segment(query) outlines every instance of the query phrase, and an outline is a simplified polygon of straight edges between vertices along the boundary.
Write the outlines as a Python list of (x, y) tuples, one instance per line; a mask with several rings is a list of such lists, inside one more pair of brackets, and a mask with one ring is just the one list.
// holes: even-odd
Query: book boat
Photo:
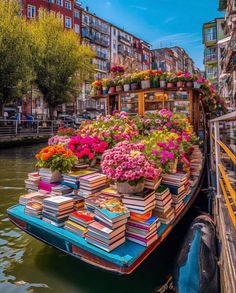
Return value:
[(180, 88), (166, 89), (156, 89), (132, 91), (98, 97), (95, 99), (100, 99), (106, 106), (106, 114), (112, 113), (115, 110), (119, 110), (126, 111), (130, 114), (142, 114), (145, 112), (166, 108), (176, 112), (185, 113), (193, 126), (195, 131), (204, 142), (202, 146), (203, 158), (201, 171), (195, 184), (191, 189), (189, 193), (184, 199), (184, 206), (179, 214), (168, 224), (162, 223), (158, 230), (158, 239), (153, 242), (148, 248), (128, 240), (110, 252), (107, 252), (95, 246), (90, 244), (82, 237), (62, 228), (57, 227), (40, 219), (24, 213), (24, 206), (19, 204), (8, 209), (8, 215), (10, 220), (19, 228), (37, 239), (89, 264), (108, 271), (120, 274), (130, 274), (160, 245), (189, 209), (196, 198), (201, 188), (204, 179), (205, 169), (206, 148), (205, 129), (206, 125), (204, 109), (201, 103), (201, 98), (202, 92), (199, 90), (184, 88), (180, 91)]

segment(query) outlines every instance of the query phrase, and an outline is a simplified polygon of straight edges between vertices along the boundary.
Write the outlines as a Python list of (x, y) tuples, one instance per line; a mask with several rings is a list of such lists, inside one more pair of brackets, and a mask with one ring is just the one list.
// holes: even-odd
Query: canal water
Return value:
[(35, 170), (35, 164), (34, 155), (43, 145), (37, 145), (0, 150), (0, 293), (40, 292), (51, 293), (116, 293), (145, 293), (158, 292), (158, 288), (166, 282), (167, 278), (171, 275), (175, 259), (177, 255), (185, 233), (192, 220), (199, 210), (196, 204), (192, 207), (184, 218), (169, 236), (145, 262), (134, 272), (130, 275), (126, 276), (120, 276), (111, 274), (91, 267), (53, 248), (46, 245), (26, 234), (17, 228), (8, 220), (6, 212), (7, 208), (17, 203), (19, 196), (25, 193), (24, 183), (27, 173)]

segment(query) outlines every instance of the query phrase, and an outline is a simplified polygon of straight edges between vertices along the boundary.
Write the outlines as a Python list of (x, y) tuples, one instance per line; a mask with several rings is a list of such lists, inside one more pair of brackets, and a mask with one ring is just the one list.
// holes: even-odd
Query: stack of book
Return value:
[(69, 214), (74, 210), (73, 207), (73, 199), (71, 198), (66, 197), (62, 196), (56, 196), (48, 198), (47, 198), (43, 200), (43, 210), (42, 212), (43, 220), (53, 225), (59, 227), (63, 227), (64, 223), (68, 218)]
[(203, 156), (201, 151), (198, 145), (195, 145), (191, 148), (193, 148), (192, 154), (190, 156), (190, 172), (192, 176), (194, 176), (199, 177), (202, 169), (203, 160)]
[(178, 173), (174, 174), (164, 174), (162, 182), (166, 187), (168, 187), (171, 193), (172, 197), (172, 206), (175, 210), (175, 214), (178, 215), (181, 213), (184, 208), (184, 203), (183, 201), (185, 197), (189, 194), (190, 190), (190, 185), (188, 177), (189, 177), (187, 173)]
[(125, 234), (127, 219), (130, 215), (128, 209), (124, 207), (118, 199), (111, 199), (100, 204), (100, 207), (96, 207), (95, 212), (95, 222), (89, 224), (88, 231), (86, 238), (87, 242), (96, 246), (97, 246), (106, 251), (111, 251), (125, 242)]
[(95, 171), (88, 169), (79, 169), (79, 170), (65, 174), (62, 175), (62, 179), (61, 183), (70, 187), (73, 189), (79, 189), (80, 185), (80, 178), (86, 175), (88, 175), (94, 173), (95, 173)]
[(100, 194), (103, 189), (107, 186), (107, 176), (103, 174), (99, 173), (94, 173), (81, 177), (80, 180), (80, 184), (79, 195), (84, 197), (85, 198), (92, 196), (94, 196)]
[(157, 230), (160, 226), (160, 222), (157, 216), (151, 216), (147, 221), (143, 222), (133, 220), (129, 219), (127, 223), (126, 234), (126, 239), (139, 244), (147, 247), (151, 245), (154, 241), (156, 241), (158, 237)]
[(37, 191), (38, 189), (39, 183), (41, 176), (37, 173), (39, 172), (35, 172), (31, 173), (28, 173), (28, 179), (25, 180), (25, 188), (29, 191)]
[(33, 198), (43, 195), (39, 192), (30, 192), (32, 193), (28, 193), (24, 195), (20, 196), (19, 200), (19, 204), (24, 205), (25, 205), (29, 202), (31, 202)]
[(71, 213), (69, 216), (68, 220), (65, 223), (64, 229), (65, 229), (74, 233), (82, 237), (85, 237), (87, 233), (88, 227), (88, 225), (94, 222), (94, 214), (86, 210), (79, 210), (81, 211), (76, 211)]
[(100, 205), (100, 204), (111, 199), (111, 197), (107, 195), (100, 194), (100, 195), (93, 196), (85, 199), (85, 208), (90, 211), (93, 212), (95, 212), (95, 209), (101, 206)]
[(101, 191), (102, 196), (103, 195), (105, 195), (115, 198), (113, 197), (118, 198), (124, 197), (123, 196), (123, 194), (120, 194), (115, 187), (111, 186), (110, 186), (106, 188)]
[(56, 171), (52, 171), (48, 168), (40, 168), (39, 171), (39, 176), (41, 177), (41, 181), (49, 183), (55, 183), (60, 181), (61, 180), (61, 176), (60, 172)]
[(126, 194), (122, 197), (122, 201), (124, 205), (128, 208), (130, 212), (133, 212), (139, 214), (144, 214), (148, 212), (153, 210), (155, 207), (155, 191), (153, 190), (148, 189), (144, 189), (144, 191), (139, 193), (133, 194)]
[(162, 178), (160, 177), (156, 178), (158, 179), (153, 180), (149, 179), (145, 179), (144, 183), (144, 187), (148, 189), (155, 190), (157, 189), (161, 182)]
[(60, 184), (59, 185), (53, 186), (51, 189), (51, 194), (55, 196), (62, 196), (68, 194), (70, 194), (72, 192), (72, 188), (68, 186)]
[(156, 205), (153, 214), (155, 214), (159, 218), (161, 222), (165, 224), (169, 224), (174, 218), (175, 216), (174, 209), (172, 206), (172, 196), (168, 187), (161, 185), (157, 188), (155, 195), (156, 195)]
[(32, 202), (28, 202), (25, 207), (24, 212), (24, 213), (37, 218), (41, 218), (42, 216), (42, 211), (43, 207), (42, 204), (37, 202), (31, 201)]

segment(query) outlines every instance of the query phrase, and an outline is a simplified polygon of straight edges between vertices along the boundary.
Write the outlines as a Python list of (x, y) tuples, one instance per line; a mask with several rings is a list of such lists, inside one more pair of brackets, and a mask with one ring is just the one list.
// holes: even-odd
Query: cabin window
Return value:
[(169, 108), (172, 112), (176, 113), (180, 113), (184, 114), (188, 117), (190, 117), (190, 105), (189, 96), (188, 92), (171, 92), (171, 91), (167, 93), (168, 97), (168, 99), (166, 102), (168, 110)]
[(121, 95), (120, 97), (121, 109), (119, 110), (127, 112), (129, 114), (137, 114), (138, 112), (138, 95), (136, 94), (132, 94), (126, 93), (128, 94)]
[(144, 98), (145, 108), (145, 112), (150, 112), (163, 109), (164, 107), (164, 103), (168, 98), (167, 94), (166, 94), (162, 92), (151, 92), (149, 93), (145, 93)]

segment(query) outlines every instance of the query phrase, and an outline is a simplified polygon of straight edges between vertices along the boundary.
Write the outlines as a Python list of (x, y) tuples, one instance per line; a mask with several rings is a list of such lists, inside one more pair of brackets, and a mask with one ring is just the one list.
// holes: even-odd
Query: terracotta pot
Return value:
[(169, 166), (169, 173), (173, 174), (177, 173), (177, 165), (178, 161), (176, 158), (176, 160), (170, 163)]
[(125, 84), (123, 85), (124, 91), (129, 91), (130, 89), (130, 84)]
[(188, 87), (192, 88), (193, 86), (193, 82), (186, 82), (186, 87)]
[(111, 94), (111, 93), (115, 93), (116, 88), (114, 87), (116, 86), (111, 86), (109, 89), (108, 93)]
[(145, 80), (141, 81), (141, 88), (144, 89), (149, 89), (151, 87), (151, 83), (150, 80)]
[(161, 88), (165, 88), (166, 86), (166, 81), (162, 80), (160, 82), (160, 86)]
[(122, 194), (133, 194), (138, 193), (143, 191), (144, 187), (144, 182), (140, 183), (136, 184), (138, 185), (132, 186), (127, 182), (117, 182), (117, 191)]
[(116, 88), (116, 92), (120, 92), (123, 91), (123, 86), (121, 85), (117, 85)]
[(172, 82), (167, 82), (167, 88), (171, 88), (174, 87), (174, 83)]
[(200, 89), (201, 85), (200, 83), (196, 82), (195, 83), (194, 81), (193, 86), (195, 89)]
[(138, 83), (131, 83), (131, 90), (137, 90), (138, 86)]
[(177, 87), (185, 87), (185, 82), (179, 81), (177, 83)]
[(102, 95), (102, 90), (96, 90), (96, 95), (98, 96)]

